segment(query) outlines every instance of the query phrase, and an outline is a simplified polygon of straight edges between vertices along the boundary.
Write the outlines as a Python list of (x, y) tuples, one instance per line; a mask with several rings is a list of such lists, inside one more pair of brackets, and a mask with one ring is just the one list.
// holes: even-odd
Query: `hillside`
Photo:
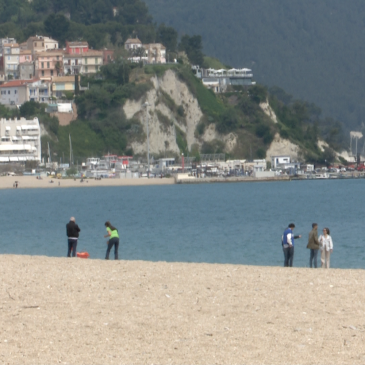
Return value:
[[(54, 126), (54, 120), (45, 114), (39, 118), (45, 124), (50, 135), (43, 137), (43, 149), (48, 142), (58, 158), (68, 151), (68, 134), (72, 136), (75, 159), (82, 159), (91, 155), (98, 156), (109, 153), (145, 156), (147, 151), (146, 135), (146, 111), (142, 104), (148, 102), (148, 118), (151, 155), (156, 158), (164, 156), (178, 156), (182, 153), (199, 158), (201, 153), (226, 153), (227, 157), (238, 158), (266, 158), (268, 150), (275, 154), (277, 148), (286, 144), (294, 158), (317, 163), (331, 161), (336, 157), (332, 149), (341, 149), (341, 126), (321, 118), (319, 109), (314, 105), (298, 101), (290, 101), (283, 90), (272, 90), (268, 92), (264, 87), (257, 85), (248, 89), (239, 89), (223, 94), (217, 95), (203, 86), (186, 65), (152, 65), (144, 67), (119, 62), (102, 67), (101, 74), (94, 77), (83, 78), (84, 83), (89, 83), (90, 89), (75, 99), (78, 110), (78, 120), (65, 127)], [(31, 109), (28, 102), (19, 112), (28, 117), (40, 112), (41, 108)], [(320, 149), (317, 142), (320, 138), (325, 139), (331, 148)]]
[[(98, 74), (81, 78), (82, 86), (90, 85), (90, 89), (74, 97), (79, 118), (66, 127), (59, 126), (58, 120), (44, 112), (44, 106), (33, 102), (24, 104), (19, 111), (0, 108), (0, 116), (38, 117), (46, 129), (42, 140), (43, 156), (47, 155), (47, 145), (49, 144), (55, 160), (67, 160), (70, 134), (72, 138), (75, 163), (91, 156), (99, 156), (109, 153), (146, 156), (146, 112), (142, 106), (147, 100), (150, 106), (148, 112), (151, 152), (154, 157), (166, 156), (193, 155), (198, 158), (201, 153), (226, 153), (227, 157), (244, 158), (265, 158), (267, 152), (276, 153), (284, 146), (293, 153), (293, 157), (305, 161), (322, 163), (336, 158), (333, 150), (341, 150), (344, 146), (342, 127), (339, 122), (322, 117), (320, 108), (313, 104), (295, 99), (280, 88), (268, 88), (258, 85), (246, 89), (231, 87), (227, 93), (217, 95), (206, 88), (192, 73), (188, 60), (211, 67), (226, 67), (220, 60), (202, 55), (201, 36), (182, 36), (179, 43), (176, 31), (171, 27), (154, 24), (145, 5), (141, 0), (111, 0), (88, 3), (81, 1), (35, 0), (30, 3), (25, 0), (8, 1), (0, 0), (0, 28), (0, 36), (15, 36), (19, 42), (36, 33), (52, 36), (60, 41), (61, 47), (65, 40), (85, 39), (92, 45), (100, 47), (109, 45), (116, 49), (116, 62), (103, 66)], [(172, 57), (177, 57), (180, 63), (165, 65), (154, 65), (130, 64), (121, 57), (123, 44), (129, 35), (138, 35), (143, 42), (159, 41), (165, 44)], [(318, 147), (318, 138), (328, 142), (328, 147), (322, 148)], [(177, 49), (185, 51), (186, 55), (176, 53)]]
[(173, 26), (182, 34), (202, 34), (205, 53), (219, 58), (223, 63), (238, 67), (248, 67), (253, 69), (255, 78), (259, 83), (270, 86), (280, 86), (296, 98), (314, 102), (322, 108), (324, 114), (344, 122), (347, 130), (362, 130), (364, 126), (364, 115), (363, 99), (365, 91), (363, 60), (365, 55), (364, 34), (365, 3), (360, 0), (348, 2), (340, 0), (304, 1), (231, 0), (222, 1), (216, 0), (145, 0), (155, 20)]

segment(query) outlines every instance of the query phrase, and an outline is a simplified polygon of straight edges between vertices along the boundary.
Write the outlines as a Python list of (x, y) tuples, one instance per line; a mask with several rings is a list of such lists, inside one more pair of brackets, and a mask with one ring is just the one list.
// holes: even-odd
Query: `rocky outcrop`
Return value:
[(267, 161), (271, 161), (271, 157), (274, 156), (283, 156), (281, 155), (289, 156), (294, 160), (298, 160), (299, 147), (288, 140), (280, 137), (279, 133), (277, 133), (274, 138), (274, 139), (266, 153), (266, 159)]
[[(196, 128), (203, 115), (198, 102), (185, 83), (180, 80), (172, 70), (169, 70), (161, 77), (154, 76), (151, 80), (154, 86), (144, 97), (137, 101), (132, 100), (128, 100), (125, 104), (123, 109), (128, 119), (135, 118), (142, 123), (145, 133), (147, 133), (147, 119), (148, 119), (150, 150), (150, 154), (162, 154), (166, 151), (171, 151), (179, 155), (180, 151), (176, 141), (176, 132), (179, 128), (184, 134), (190, 151), (193, 144), (201, 146), (206, 141), (210, 141), (214, 139), (222, 140), (226, 145), (228, 151), (233, 150), (236, 140), (233, 134), (227, 136), (223, 136), (216, 132), (214, 124), (210, 126), (201, 138), (197, 138), (195, 135)], [(131, 146), (136, 154), (142, 154), (146, 153), (147, 147), (146, 143), (132, 142)], [(142, 105), (147, 102), (149, 104), (148, 109), (148, 114), (146, 114), (146, 108)]]
[(265, 102), (260, 103), (260, 107), (264, 112), (265, 114), (271, 118), (271, 119), (275, 124), (278, 123), (277, 117), (275, 113), (269, 104), (268, 100)]

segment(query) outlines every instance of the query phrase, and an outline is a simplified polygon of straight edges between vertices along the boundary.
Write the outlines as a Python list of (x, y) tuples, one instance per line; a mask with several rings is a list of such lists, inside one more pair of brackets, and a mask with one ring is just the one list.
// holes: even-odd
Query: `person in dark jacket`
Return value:
[(317, 261), (318, 251), (320, 247), (318, 239), (318, 227), (317, 223), (313, 223), (311, 232), (309, 234), (307, 248), (310, 249), (310, 268), (312, 268), (313, 266), (313, 262), (314, 260), (314, 268), (317, 268)]
[(68, 250), (67, 257), (71, 257), (71, 250), (72, 252), (72, 257), (76, 257), (76, 249), (80, 230), (81, 231), (79, 227), (75, 222), (75, 218), (71, 217), (69, 222), (66, 226), (67, 235), (68, 239)]
[(294, 239), (301, 238), (301, 235), (294, 236), (294, 235), (293, 231), (295, 227), (295, 223), (290, 223), (288, 227), (284, 232), (282, 238), (282, 244), (284, 255), (284, 267), (293, 267), (294, 249)]

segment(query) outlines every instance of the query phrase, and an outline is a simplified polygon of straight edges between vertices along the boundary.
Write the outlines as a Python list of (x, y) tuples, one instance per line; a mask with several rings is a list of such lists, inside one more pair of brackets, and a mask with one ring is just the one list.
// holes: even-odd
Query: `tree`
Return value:
[(61, 72), (62, 67), (62, 63), (59, 61), (57, 61), (55, 65), (56, 71), (57, 72), (57, 76), (59, 76)]
[(176, 51), (177, 45), (178, 34), (176, 30), (175, 29), (171, 27), (167, 27), (163, 24), (162, 24), (158, 27), (157, 34), (157, 41), (161, 43), (166, 47), (168, 52), (172, 52)]
[(181, 39), (179, 46), (179, 50), (181, 51), (185, 51), (189, 59), (190, 63), (194, 65), (198, 65), (202, 66), (204, 61), (204, 56), (202, 52), (202, 39), (200, 35), (195, 35), (190, 37), (189, 35), (184, 35)]
[(251, 99), (256, 103), (259, 104), (263, 102), (266, 102), (268, 93), (267, 94), (267, 90), (264, 86), (260, 85), (255, 85), (251, 87), (250, 87), (249, 91)]
[(59, 41), (63, 43), (65, 42), (70, 25), (69, 21), (64, 15), (60, 14), (51, 14), (45, 19), (44, 24), (44, 26), (46, 34)]

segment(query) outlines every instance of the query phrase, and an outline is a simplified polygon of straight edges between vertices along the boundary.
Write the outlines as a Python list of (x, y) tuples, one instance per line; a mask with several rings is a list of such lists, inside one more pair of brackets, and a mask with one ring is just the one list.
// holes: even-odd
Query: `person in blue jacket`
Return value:
[(294, 223), (290, 223), (287, 229), (284, 231), (282, 239), (282, 244), (284, 255), (284, 267), (293, 267), (294, 249), (294, 240), (298, 238), (301, 238), (301, 235), (294, 236), (293, 229), (295, 228), (295, 224)]

